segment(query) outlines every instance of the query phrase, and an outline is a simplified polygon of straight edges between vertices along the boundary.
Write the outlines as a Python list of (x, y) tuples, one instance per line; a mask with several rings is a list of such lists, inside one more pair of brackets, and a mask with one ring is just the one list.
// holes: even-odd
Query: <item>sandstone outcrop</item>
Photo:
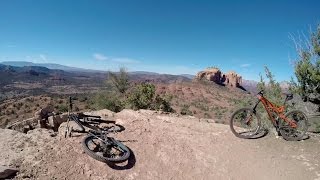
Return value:
[(221, 74), (222, 74), (220, 70), (221, 69), (215, 68), (209, 68), (205, 70), (198, 73), (197, 74), (195, 78), (199, 80), (201, 80), (205, 79), (209, 81), (212, 81), (216, 83), (221, 83)]
[(226, 85), (233, 87), (238, 87), (242, 86), (242, 77), (240, 75), (233, 71), (232, 71), (228, 72), (229, 73), (223, 75), (224, 78), (225, 76), (223, 83)]
[(227, 86), (234, 87), (240, 87), (242, 84), (242, 78), (240, 75), (233, 71), (231, 71), (227, 73), (222, 73), (220, 69), (218, 68), (207, 68), (206, 70), (198, 72), (195, 78), (197, 80), (205, 80), (214, 82), (218, 84), (223, 84)]

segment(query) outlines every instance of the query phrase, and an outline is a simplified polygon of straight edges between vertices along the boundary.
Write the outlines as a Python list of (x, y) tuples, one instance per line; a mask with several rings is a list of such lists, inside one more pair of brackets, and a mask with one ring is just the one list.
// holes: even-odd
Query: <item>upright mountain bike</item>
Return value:
[[(130, 152), (129, 148), (117, 140), (112, 137), (108, 136), (109, 133), (122, 131), (124, 129), (122, 126), (115, 124), (115, 121), (111, 121), (101, 120), (101, 116), (96, 116), (86, 115), (82, 113), (74, 114), (76, 113), (70, 113), (72, 109), (73, 101), (72, 103), (73, 98), (69, 97), (69, 104), (68, 119), (66, 128), (65, 133), (65, 137), (70, 137), (72, 132), (88, 133), (82, 142), (82, 145), (84, 152), (93, 158), (99, 161), (107, 163), (110, 162), (114, 163), (118, 163), (126, 161), (130, 157)], [(79, 126), (80, 130), (73, 130), (69, 125), (69, 121), (73, 121)], [(104, 128), (100, 128), (98, 125), (101, 123), (113, 123), (114, 126)], [(86, 130), (85, 127), (88, 129), (90, 130)]]
[(242, 108), (234, 112), (231, 117), (230, 122), (230, 127), (232, 132), (236, 137), (243, 138), (252, 138), (260, 132), (261, 126), (261, 120), (256, 110), (259, 103), (262, 102), (263, 106), (268, 114), (268, 117), (271, 121), (277, 132), (282, 135), (283, 138), (287, 140), (294, 141), (301, 140), (305, 134), (308, 128), (308, 121), (307, 117), (305, 113), (299, 110), (293, 110), (286, 113), (286, 102), (293, 98), (293, 94), (285, 94), (286, 96), (285, 100), (282, 106), (278, 106), (269, 101), (264, 95), (264, 91), (262, 89), (257, 95), (258, 101), (253, 108)]

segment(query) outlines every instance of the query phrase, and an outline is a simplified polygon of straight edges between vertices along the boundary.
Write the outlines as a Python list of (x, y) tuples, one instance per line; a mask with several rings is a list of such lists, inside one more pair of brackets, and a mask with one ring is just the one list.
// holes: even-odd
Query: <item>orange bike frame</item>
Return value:
[(276, 121), (272, 115), (272, 113), (271, 111), (275, 112), (277, 115), (279, 117), (288, 123), (292, 128), (296, 128), (297, 127), (296, 123), (292, 121), (285, 117), (284, 113), (285, 111), (285, 105), (279, 107), (275, 105), (269, 101), (264, 97), (260, 95), (258, 95), (258, 99), (262, 102), (265, 109), (266, 110), (270, 120), (271, 120), (274, 125), (276, 125)]

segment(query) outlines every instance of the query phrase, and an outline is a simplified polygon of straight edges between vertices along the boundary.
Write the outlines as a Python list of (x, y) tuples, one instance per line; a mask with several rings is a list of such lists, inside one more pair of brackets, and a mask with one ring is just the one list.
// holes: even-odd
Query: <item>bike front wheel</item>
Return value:
[(261, 122), (259, 116), (254, 112), (252, 108), (241, 108), (232, 114), (230, 121), (230, 127), (232, 132), (236, 137), (248, 139), (254, 137), (259, 131), (261, 126)]
[[(280, 123), (280, 125), (279, 129), (282, 136), (285, 140), (293, 141), (297, 141), (302, 139), (307, 131), (308, 129), (308, 121), (307, 117), (305, 113), (299, 110), (294, 110), (289, 112), (285, 115), (287, 121), (284, 120)], [(286, 122), (289, 121), (297, 125), (295, 126), (297, 127), (292, 127), (289, 122)]]
[(125, 145), (118, 141), (113, 138), (107, 137), (107, 140), (102, 140), (100, 137), (92, 135), (88, 135), (90, 136), (86, 136), (82, 142), (82, 145), (85, 152), (87, 154), (91, 157), (99, 161), (106, 163), (111, 162), (118, 163), (126, 161), (129, 157), (130, 156), (130, 152), (129, 148), (125, 146)]

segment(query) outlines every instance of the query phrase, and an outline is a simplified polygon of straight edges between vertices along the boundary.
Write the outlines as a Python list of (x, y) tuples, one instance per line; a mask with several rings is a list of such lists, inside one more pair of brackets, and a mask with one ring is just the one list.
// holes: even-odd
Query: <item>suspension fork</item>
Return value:
[(253, 108), (253, 113), (257, 114), (256, 113), (256, 109), (260, 102), (261, 102), (260, 98), (256, 103), (254, 107)]
[[(248, 125), (249, 125), (252, 119), (252, 114), (250, 114), (250, 116), (246, 118), (245, 124), (246, 123)], [(255, 105), (252, 110), (253, 110), (253, 113), (256, 114), (256, 109), (259, 103), (260, 103), (260, 99)]]

